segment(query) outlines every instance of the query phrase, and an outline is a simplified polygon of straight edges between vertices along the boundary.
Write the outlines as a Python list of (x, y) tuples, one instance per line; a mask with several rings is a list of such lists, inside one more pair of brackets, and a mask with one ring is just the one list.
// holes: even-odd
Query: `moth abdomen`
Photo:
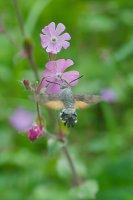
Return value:
[(61, 113), (60, 114), (60, 118), (64, 124), (65, 125), (69, 127), (74, 127), (75, 123), (77, 123), (77, 115), (75, 109), (67, 108), (69, 109), (63, 109)]

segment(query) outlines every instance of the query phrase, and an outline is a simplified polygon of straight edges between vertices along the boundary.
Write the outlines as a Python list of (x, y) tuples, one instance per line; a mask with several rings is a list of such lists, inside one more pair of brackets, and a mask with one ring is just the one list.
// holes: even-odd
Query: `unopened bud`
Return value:
[(37, 124), (34, 124), (31, 128), (31, 130), (30, 128), (27, 134), (29, 139), (32, 141), (36, 140), (37, 138), (42, 136), (43, 134), (43, 132)]
[(34, 91), (34, 88), (32, 86), (30, 81), (28, 80), (25, 80), (21, 81), (21, 82), (26, 89), (32, 91)]
[(25, 38), (24, 43), (24, 48), (27, 55), (27, 56), (31, 56), (32, 52), (32, 48), (33, 48), (32, 42), (30, 38)]

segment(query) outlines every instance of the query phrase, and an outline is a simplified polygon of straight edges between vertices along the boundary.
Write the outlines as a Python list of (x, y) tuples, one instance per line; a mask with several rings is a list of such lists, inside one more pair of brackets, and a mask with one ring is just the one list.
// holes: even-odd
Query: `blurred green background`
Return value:
[[(35, 80), (27, 60), (22, 54), (22, 48), (18, 48), (9, 41), (9, 37), (14, 39), (17, 46), (22, 47), (23, 43), (15, 13), (12, 0), (0, 1), (0, 20), (2, 25), (6, 30), (6, 34), (0, 33), (0, 122), (0, 198), (3, 200), (22, 200), (26, 199), (31, 200), (60, 200), (93, 199), (98, 186), (99, 190), (96, 195), (96, 200), (133, 200), (133, 97), (132, 93), (133, 89), (133, 0), (43, 0), (18, 0), (19, 4), (24, 20), (25, 31), (32, 40), (34, 45), (34, 54), (37, 68), (41, 74), (48, 59), (46, 52), (41, 48), (39, 35), (43, 27), (53, 21), (57, 23), (61, 22), (65, 24), (67, 32), (72, 36), (70, 48), (61, 51), (57, 58), (73, 59), (75, 64), (71, 69), (79, 70), (84, 76), (74, 90), (78, 93), (88, 92), (89, 93), (100, 93), (103, 88), (112, 88), (116, 93), (117, 97), (117, 101), (113, 103), (102, 103), (85, 110), (78, 111), (78, 123), (75, 128), (69, 131), (68, 139), (69, 143), (69, 150), (74, 160), (79, 174), (88, 181), (86, 186), (75, 191), (71, 189), (71, 172), (62, 153), (53, 145), (48, 145), (46, 140), (43, 137), (32, 143), (28, 140), (26, 134), (19, 134), (9, 123), (9, 118), (17, 107), (22, 107), (34, 112), (35, 108), (34, 102), (28, 99), (28, 93), (24, 90), (19, 81), (23, 79)], [(43, 107), (44, 118), (47, 118), (47, 126), (49, 130), (54, 131), (50, 118)]]

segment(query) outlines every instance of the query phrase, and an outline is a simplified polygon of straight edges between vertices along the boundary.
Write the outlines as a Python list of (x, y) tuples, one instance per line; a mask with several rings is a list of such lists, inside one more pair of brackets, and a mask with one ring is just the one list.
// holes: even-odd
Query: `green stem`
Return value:
[(74, 186), (78, 186), (80, 184), (80, 180), (78, 176), (77, 172), (72, 159), (69, 152), (67, 147), (66, 144), (62, 147), (62, 148), (67, 159), (71, 170), (72, 171), (73, 179)]
[[(13, 0), (15, 10), (18, 21), (19, 26), (20, 28), (21, 34), (23, 37), (25, 43), (26, 37), (26, 33), (25, 33), (23, 20), (19, 7), (18, 0)], [(34, 73), (35, 79), (39, 81), (39, 77), (37, 69), (35, 66), (35, 62), (33, 56), (33, 48), (31, 44), (30, 47), (28, 50), (26, 48), (26, 52), (29, 63)], [(29, 49), (29, 53), (28, 51)]]
[(42, 120), (41, 116), (38, 102), (36, 102), (36, 107), (38, 119), (39, 120), (39, 124), (41, 129), (43, 128)]
[(13, 0), (14, 6), (16, 13), (18, 21), (18, 22), (20, 29), (21, 33), (23, 36), (24, 37), (25, 37), (25, 33), (24, 29), (23, 20), (19, 7), (18, 2), (17, 0)]

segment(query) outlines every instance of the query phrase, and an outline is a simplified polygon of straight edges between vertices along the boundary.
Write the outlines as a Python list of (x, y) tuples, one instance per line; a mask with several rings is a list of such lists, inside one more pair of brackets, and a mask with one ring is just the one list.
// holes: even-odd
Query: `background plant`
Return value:
[[(74, 1), (70, 0), (44, 1), (26, 1), (24, 0), (19, 2), (24, 18), (24, 24), (26, 32), (34, 41), (34, 55), (40, 72), (43, 70), (47, 57), (41, 48), (39, 34), (44, 24), (48, 24), (52, 21), (64, 23), (72, 37), (71, 49), (60, 52), (60, 58), (67, 58), (71, 57), (74, 61), (77, 68), (84, 77), (78, 87), (74, 88), (75, 92), (84, 92), (97, 93), (106, 87), (113, 89), (117, 95), (117, 102), (110, 104), (105, 103), (91, 108), (84, 111), (79, 111), (79, 122), (73, 131), (69, 136), (70, 149), (78, 165), (79, 174), (88, 178), (97, 180), (100, 188), (96, 199), (101, 200), (105, 199), (128, 200), (132, 199), (132, 188), (133, 182), (132, 171), (133, 167), (132, 150), (132, 133), (133, 129), (132, 116), (132, 59), (133, 45), (132, 33), (133, 29), (132, 18), (132, 1), (128, 0), (114, 1), (82, 1), (78, 0)], [(30, 111), (34, 111), (34, 101), (33, 103), (27, 99), (27, 94), (19, 82), (23, 77), (35, 80), (30, 68), (28, 70), (28, 62), (25, 58), (21, 48), (23, 41), (19, 31), (12, 1), (0, 1), (2, 27), (0, 32), (7, 31), (0, 35), (1, 46), (0, 57), (1, 61), (0, 74), (0, 89), (1, 93), (0, 104), (2, 105), (0, 109), (1, 151), (0, 168), (1, 166), (0, 190), (2, 199), (22, 199), (26, 198), (31, 199), (55, 199), (56, 195), (58, 199), (70, 199), (67, 196), (69, 188), (70, 173), (65, 167), (65, 161), (61, 155), (55, 153), (55, 150), (49, 150), (51, 157), (46, 154), (46, 143), (40, 139), (34, 145), (28, 141), (26, 136), (20, 136), (9, 125), (8, 120), (11, 115), (18, 106), (22, 106)], [(52, 130), (51, 124), (47, 122), (47, 126)], [(44, 109), (44, 115), (48, 116)], [(15, 43), (11, 44), (12, 38)], [(42, 163), (42, 156), (44, 159)]]

